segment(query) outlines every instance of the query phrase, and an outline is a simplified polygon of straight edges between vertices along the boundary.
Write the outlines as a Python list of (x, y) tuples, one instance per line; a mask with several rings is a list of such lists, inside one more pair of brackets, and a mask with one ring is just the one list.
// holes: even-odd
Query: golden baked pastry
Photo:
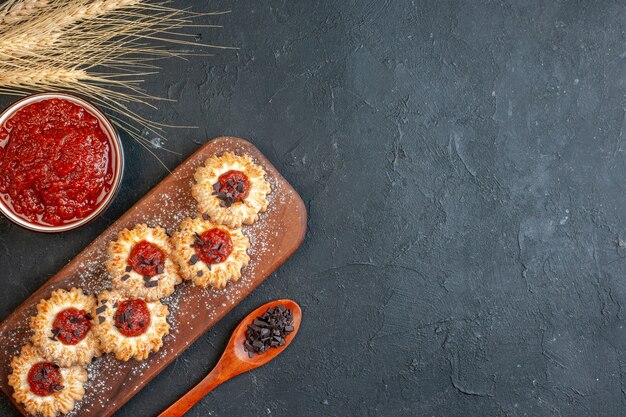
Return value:
[(55, 417), (61, 414), (65, 414), (73, 410), (76, 402), (82, 400), (85, 391), (83, 386), (88, 378), (87, 370), (79, 366), (61, 367), (55, 362), (47, 361), (33, 345), (29, 343), (22, 347), (20, 356), (14, 356), (11, 362), (12, 372), (8, 377), (8, 383), (14, 389), (13, 397), (17, 402), (23, 404), (26, 411), (33, 415), (40, 415), (44, 417)]
[(91, 313), (96, 303), (96, 298), (92, 295), (85, 295), (81, 289), (73, 288), (69, 291), (61, 289), (52, 292), (50, 298), (41, 300), (37, 306), (37, 315), (31, 318), (30, 326), (33, 331), (32, 341), (34, 345), (38, 347), (44, 357), (64, 367), (76, 365), (82, 366), (91, 363), (93, 358), (101, 355), (99, 341), (92, 330), (93, 323)]
[(180, 224), (180, 231), (174, 233), (172, 239), (174, 250), (174, 255), (179, 265), (181, 275), (186, 279), (193, 281), (196, 286), (204, 287), (210, 285), (216, 288), (223, 288), (229, 280), (236, 281), (241, 277), (241, 269), (248, 265), (250, 259), (247, 250), (250, 246), (248, 238), (244, 236), (240, 228), (234, 229), (200, 218), (187, 218)]
[(147, 358), (151, 352), (157, 352), (163, 345), (163, 337), (169, 333), (170, 327), (166, 320), (169, 314), (167, 306), (158, 301), (148, 302), (138, 298), (129, 298), (116, 291), (103, 291), (98, 296), (98, 303), (92, 314), (95, 318), (95, 332), (100, 339), (103, 352), (114, 353), (117, 360), (126, 361), (132, 358), (143, 360)]
[(168, 235), (162, 227), (151, 228), (144, 224), (138, 224), (131, 230), (125, 229), (119, 232), (117, 240), (110, 242), (107, 249), (108, 256), (106, 267), (110, 274), (114, 288), (131, 298), (142, 298), (148, 301), (154, 301), (170, 295), (174, 292), (176, 285), (182, 282), (175, 263), (171, 259), (171, 248)]
[(192, 186), (192, 194), (198, 203), (198, 211), (209, 216), (213, 221), (234, 228), (239, 227), (243, 224), (253, 224), (259, 217), (258, 213), (266, 211), (268, 204), (267, 196), (271, 191), (270, 183), (264, 178), (265, 172), (263, 168), (255, 164), (248, 155), (237, 155), (228, 151), (219, 156), (214, 155), (207, 160), (204, 166), (199, 167), (194, 174), (196, 183)]

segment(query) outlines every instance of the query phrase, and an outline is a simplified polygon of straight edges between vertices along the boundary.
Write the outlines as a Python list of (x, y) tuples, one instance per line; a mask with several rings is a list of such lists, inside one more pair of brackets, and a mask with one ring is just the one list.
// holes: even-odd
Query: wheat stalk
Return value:
[(173, 8), (166, 3), (143, 0), (11, 0), (0, 7), (0, 93), (18, 95), (34, 91), (51, 90), (72, 92), (86, 97), (108, 111), (114, 122), (149, 151), (150, 142), (140, 133), (146, 129), (162, 137), (164, 125), (147, 120), (131, 108), (138, 104), (155, 107), (154, 102), (162, 99), (145, 92), (140, 86), (144, 77), (154, 73), (158, 68), (155, 61), (166, 58), (190, 56), (195, 53), (173, 49), (164, 45), (194, 46), (197, 50), (198, 43), (190, 41), (185, 29), (197, 27), (193, 19), (218, 13), (199, 14)]

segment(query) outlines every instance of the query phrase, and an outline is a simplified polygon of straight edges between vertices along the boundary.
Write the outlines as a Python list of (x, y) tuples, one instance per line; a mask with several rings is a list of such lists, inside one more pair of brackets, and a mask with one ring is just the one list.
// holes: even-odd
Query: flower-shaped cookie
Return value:
[(107, 353), (113, 352), (117, 360), (126, 361), (132, 358), (143, 360), (147, 358), (151, 352), (157, 352), (163, 345), (163, 337), (169, 333), (170, 326), (167, 322), (169, 311), (167, 307), (159, 301), (147, 302), (143, 299), (127, 297), (116, 291), (103, 291), (98, 296), (98, 303), (92, 314), (96, 319), (95, 331), (101, 342), (102, 350)]
[(53, 291), (49, 299), (41, 300), (37, 306), (37, 315), (31, 318), (31, 327), (33, 331), (32, 341), (40, 350), (44, 357), (59, 364), (60, 366), (85, 365), (90, 363), (94, 357), (100, 356), (101, 352), (98, 338), (92, 332), (93, 319), (91, 312), (97, 302), (94, 295), (85, 295), (81, 289), (73, 288), (69, 291), (61, 289)]
[(174, 248), (174, 255), (179, 265), (181, 273), (185, 279), (192, 280), (195, 285), (203, 287), (210, 285), (217, 288), (223, 288), (229, 280), (236, 281), (240, 278), (242, 268), (248, 265), (250, 259), (247, 250), (250, 246), (248, 238), (242, 234), (241, 229), (231, 229), (226, 226), (214, 223), (202, 218), (188, 218), (181, 223), (180, 231), (174, 233), (172, 240)]
[(182, 282), (175, 263), (170, 259), (171, 249), (169, 238), (162, 227), (151, 228), (144, 224), (138, 224), (131, 230), (125, 229), (119, 232), (117, 240), (110, 242), (108, 249), (108, 258), (106, 266), (111, 276), (114, 288), (130, 297), (142, 298), (148, 301), (154, 301), (168, 296), (174, 292), (176, 285)]
[(76, 402), (82, 400), (84, 393), (84, 384), (88, 378), (87, 370), (79, 366), (62, 367), (57, 363), (48, 360), (41, 356), (40, 351), (29, 343), (23, 347), (19, 356), (14, 356), (11, 362), (12, 372), (8, 377), (8, 384), (14, 388), (13, 398), (19, 403), (23, 404), (26, 411), (33, 415), (40, 415), (44, 417), (55, 417), (61, 414), (65, 414), (73, 410)]
[(259, 217), (259, 212), (266, 211), (268, 204), (267, 196), (271, 191), (271, 187), (265, 178), (265, 172), (263, 168), (255, 164), (248, 155), (237, 155), (228, 151), (219, 156), (214, 155), (207, 160), (204, 166), (198, 168), (194, 176), (196, 182), (192, 188), (192, 194), (198, 203), (198, 209), (200, 213), (207, 214), (214, 222), (223, 224), (233, 228), (239, 227), (243, 224), (253, 224)]

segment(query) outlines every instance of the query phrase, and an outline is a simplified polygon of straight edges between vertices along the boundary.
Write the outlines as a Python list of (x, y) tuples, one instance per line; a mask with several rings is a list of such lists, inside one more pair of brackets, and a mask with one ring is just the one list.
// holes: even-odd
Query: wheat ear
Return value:
[(36, 12), (42, 9), (49, 4), (49, 0), (28, 0), (18, 1), (12, 0), (5, 3), (0, 10), (0, 32), (6, 30), (10, 25), (15, 24), (29, 18), (31, 16)]
[[(13, 25), (13, 29), (6, 30), (4, 39), (0, 41), (0, 51), (4, 55), (16, 55), (37, 52), (51, 47), (68, 28), (83, 21), (90, 21), (122, 9), (127, 9), (137, 5), (144, 0), (98, 0), (94, 1), (74, 1), (66, 4), (60, 1), (50, 4), (49, 13), (37, 16), (34, 9), (23, 10), (25, 15), (34, 14), (35, 18), (20, 25)], [(11, 9), (15, 8), (23, 2), (17, 2)], [(30, 0), (34, 1), (49, 1), (47, 0)], [(10, 18), (10, 12), (5, 18)]]

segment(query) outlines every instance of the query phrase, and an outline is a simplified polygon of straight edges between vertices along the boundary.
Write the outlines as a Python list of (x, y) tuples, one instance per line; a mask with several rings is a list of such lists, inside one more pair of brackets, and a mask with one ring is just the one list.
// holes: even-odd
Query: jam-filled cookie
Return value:
[(31, 327), (33, 331), (32, 341), (40, 350), (44, 357), (59, 364), (60, 366), (85, 365), (90, 363), (94, 357), (100, 356), (101, 352), (98, 339), (92, 331), (93, 319), (91, 312), (97, 302), (94, 295), (85, 295), (81, 289), (73, 288), (69, 291), (61, 289), (53, 291), (49, 299), (41, 300), (37, 306), (37, 315), (31, 318)]
[(8, 377), (8, 383), (14, 389), (13, 397), (17, 402), (22, 404), (27, 412), (33, 415), (40, 415), (44, 417), (55, 417), (61, 414), (65, 414), (73, 410), (76, 402), (82, 400), (85, 391), (83, 386), (88, 378), (87, 370), (79, 366), (63, 367), (53, 361), (48, 360), (42, 357), (38, 349), (29, 343), (23, 347), (19, 356), (14, 356), (11, 362), (12, 372)]
[(92, 311), (96, 322), (95, 331), (100, 339), (103, 351), (107, 353), (113, 352), (117, 360), (126, 361), (132, 358), (143, 360), (147, 358), (151, 352), (157, 352), (163, 345), (163, 337), (169, 333), (170, 326), (167, 322), (169, 311), (167, 306), (158, 301), (149, 302), (139, 298), (129, 298), (116, 291), (103, 291), (98, 296), (97, 307)]
[(207, 160), (204, 166), (198, 168), (194, 175), (196, 183), (192, 186), (192, 195), (197, 200), (199, 212), (206, 214), (215, 222), (223, 224), (233, 228), (239, 227), (243, 224), (253, 224), (259, 217), (258, 213), (266, 211), (268, 204), (267, 196), (271, 191), (270, 183), (264, 178), (265, 172), (263, 168), (255, 164), (248, 155), (237, 155), (228, 151), (219, 156), (214, 155)]
[(168, 235), (162, 227), (151, 228), (144, 224), (138, 224), (131, 230), (125, 229), (120, 232), (117, 239), (108, 245), (108, 258), (106, 266), (111, 276), (114, 288), (130, 297), (142, 298), (148, 301), (154, 301), (170, 295), (174, 292), (176, 285), (180, 284), (182, 280), (178, 273), (177, 266), (170, 258), (171, 248)]
[(181, 273), (185, 279), (192, 280), (196, 286), (205, 287), (209, 285), (218, 288), (224, 288), (229, 280), (236, 281), (241, 277), (241, 269), (248, 265), (250, 259), (247, 250), (250, 246), (248, 238), (244, 236), (240, 228), (234, 229), (200, 218), (188, 218), (180, 224), (180, 231), (174, 233), (172, 240), (174, 248), (174, 255), (179, 265)]

